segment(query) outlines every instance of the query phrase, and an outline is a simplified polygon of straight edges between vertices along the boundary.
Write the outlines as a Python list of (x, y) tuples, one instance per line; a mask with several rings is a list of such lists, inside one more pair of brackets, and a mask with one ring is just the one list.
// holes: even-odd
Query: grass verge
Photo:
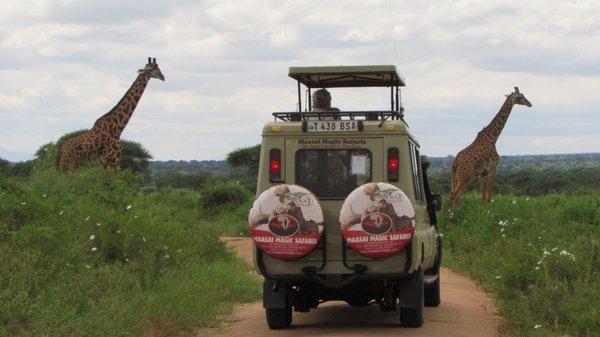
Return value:
[(454, 270), (465, 273), (476, 280), (495, 296), (500, 314), (506, 318), (503, 328), (511, 335), (520, 336), (599, 336), (600, 325), (600, 193), (578, 195), (551, 195), (535, 197), (496, 196), (491, 204), (484, 204), (477, 195), (466, 195), (454, 211), (440, 213), (440, 227), (445, 236), (445, 249), (444, 264)]
[(90, 167), (73, 174), (60, 174), (52, 170), (36, 172), (27, 181), (0, 177), (0, 336), (169, 336), (192, 335), (197, 327), (214, 325), (216, 316), (228, 313), (234, 303), (253, 301), (260, 297), (260, 287), (249, 274), (249, 268), (225, 249), (218, 239), (222, 229), (206, 221), (209, 216), (203, 208), (203, 194), (187, 190), (175, 190), (146, 194), (139, 193), (140, 177), (128, 172), (112, 172)]

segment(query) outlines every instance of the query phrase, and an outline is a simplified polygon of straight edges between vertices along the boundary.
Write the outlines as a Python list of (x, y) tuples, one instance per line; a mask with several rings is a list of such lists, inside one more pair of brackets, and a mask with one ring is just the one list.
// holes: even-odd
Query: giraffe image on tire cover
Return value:
[(348, 245), (364, 256), (376, 258), (383, 258), (394, 254), (405, 248), (411, 240), (414, 233), (415, 222), (414, 218), (415, 212), (407, 196), (398, 188), (390, 184), (373, 182), (362, 185), (351, 192), (344, 202), (340, 214), (340, 227), (342, 234)]
[(262, 193), (254, 203), (249, 213), (248, 220), (251, 235), (257, 246), (269, 256), (284, 260), (291, 260), (300, 258), (306, 255), (316, 248), (322, 236), (324, 219), (322, 208), (314, 195), (304, 188), (296, 185), (281, 184), (270, 188)]

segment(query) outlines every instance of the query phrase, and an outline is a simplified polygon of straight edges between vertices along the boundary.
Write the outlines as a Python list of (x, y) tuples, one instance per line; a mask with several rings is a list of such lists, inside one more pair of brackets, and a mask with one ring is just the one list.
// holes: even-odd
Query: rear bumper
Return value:
[[(324, 241), (320, 249), (322, 257), (320, 261), (308, 263), (300, 268), (298, 273), (278, 273), (270, 271), (264, 262), (265, 258), (265, 254), (259, 249), (255, 247), (255, 259), (258, 270), (265, 279), (275, 281), (310, 282), (314, 282), (329, 288), (340, 288), (348, 284), (362, 280), (377, 279), (402, 279), (412, 276), (409, 272), (412, 260), (412, 242), (401, 252), (397, 254), (404, 254), (403, 265), (399, 266), (388, 266), (387, 270), (394, 270), (391, 272), (383, 272), (381, 267), (377, 268), (369, 268), (372, 263), (385, 264), (389, 258), (372, 261), (352, 261), (348, 259), (347, 251), (351, 249), (342, 241), (342, 261), (328, 261), (327, 259), (326, 244)], [(328, 267), (332, 264), (340, 264), (344, 267), (342, 272), (330, 272)], [(281, 263), (289, 263), (282, 260)], [(334, 268), (338, 270), (341, 268)]]

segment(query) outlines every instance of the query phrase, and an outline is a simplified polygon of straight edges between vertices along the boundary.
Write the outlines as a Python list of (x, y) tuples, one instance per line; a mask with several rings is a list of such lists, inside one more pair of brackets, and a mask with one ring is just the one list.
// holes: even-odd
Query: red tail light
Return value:
[(390, 181), (394, 182), (399, 180), (399, 151), (397, 147), (390, 147), (392, 148), (388, 148), (388, 181)]
[(280, 182), (282, 177), (281, 172), (281, 150), (279, 149), (271, 149), (270, 152), (269, 169), (269, 173), (270, 181), (273, 182)]

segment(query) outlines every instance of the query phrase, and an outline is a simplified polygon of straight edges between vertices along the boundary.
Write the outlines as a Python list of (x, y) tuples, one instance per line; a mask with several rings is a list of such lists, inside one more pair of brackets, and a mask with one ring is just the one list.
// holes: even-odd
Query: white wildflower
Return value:
[(501, 279), (501, 278), (500, 274), (499, 276), (494, 277), (497, 279)]
[(89, 268), (90, 270), (91, 266), (86, 264), (85, 266), (88, 270)]
[(560, 253), (561, 256), (569, 256), (574, 262), (575, 260), (575, 259), (574, 255), (570, 253), (565, 250), (562, 250)]
[(21, 202), (22, 207), (23, 206), (26, 206), (28, 204), (25, 202)]
[(512, 204), (516, 204), (517, 202), (518, 201), (514, 200), (513, 199)]
[(146, 239), (143, 235), (142, 240), (143, 238), (143, 242), (146, 242)]
[(93, 247), (92, 246), (91, 251), (97, 251), (97, 247)]
[(92, 234), (89, 239), (92, 240), (96, 239), (95, 238), (95, 235)]
[(96, 226), (101, 226), (101, 223), (97, 223)]
[(128, 210), (130, 210), (132, 207), (132, 205), (129, 205), (125, 208)]
[(61, 215), (65, 212), (62, 210), (57, 214)]
[(70, 262), (69, 264), (67, 261), (66, 266), (70, 266)]
[(136, 215), (134, 215), (134, 218), (138, 218), (138, 216)]
[(539, 260), (537, 263), (537, 265), (540, 265), (542, 262), (542, 260)]
[(534, 327), (535, 330), (536, 328), (536, 330), (541, 328), (542, 325), (538, 324), (537, 323)]
[(540, 237), (539, 235), (538, 239), (542, 239), (541, 235)]
[(127, 258), (125, 258), (125, 261), (128, 262), (130, 260)]
[(165, 259), (169, 259), (170, 257), (169, 253), (168, 255), (167, 253), (164, 257)]
[(504, 232), (505, 228), (501, 228), (500, 231), (503, 232)]
[(45, 194), (43, 194), (43, 198), (46, 198), (48, 196)]
[(553, 250), (551, 251), (556, 251), (557, 249), (557, 247), (555, 247), (551, 249)]
[(182, 252), (182, 250), (180, 249), (176, 250), (179, 252)]
[(530, 199), (530, 197), (527, 197), (526, 200), (529, 201)]
[(506, 234), (502, 234), (502, 237), (506, 237)]
[(537, 266), (534, 268), (536, 271), (540, 269), (540, 268), (541, 267)]
[(88, 221), (90, 218), (90, 216), (87, 216), (84, 221)]
[(117, 230), (116, 233), (119, 234), (122, 232), (119, 230)]

